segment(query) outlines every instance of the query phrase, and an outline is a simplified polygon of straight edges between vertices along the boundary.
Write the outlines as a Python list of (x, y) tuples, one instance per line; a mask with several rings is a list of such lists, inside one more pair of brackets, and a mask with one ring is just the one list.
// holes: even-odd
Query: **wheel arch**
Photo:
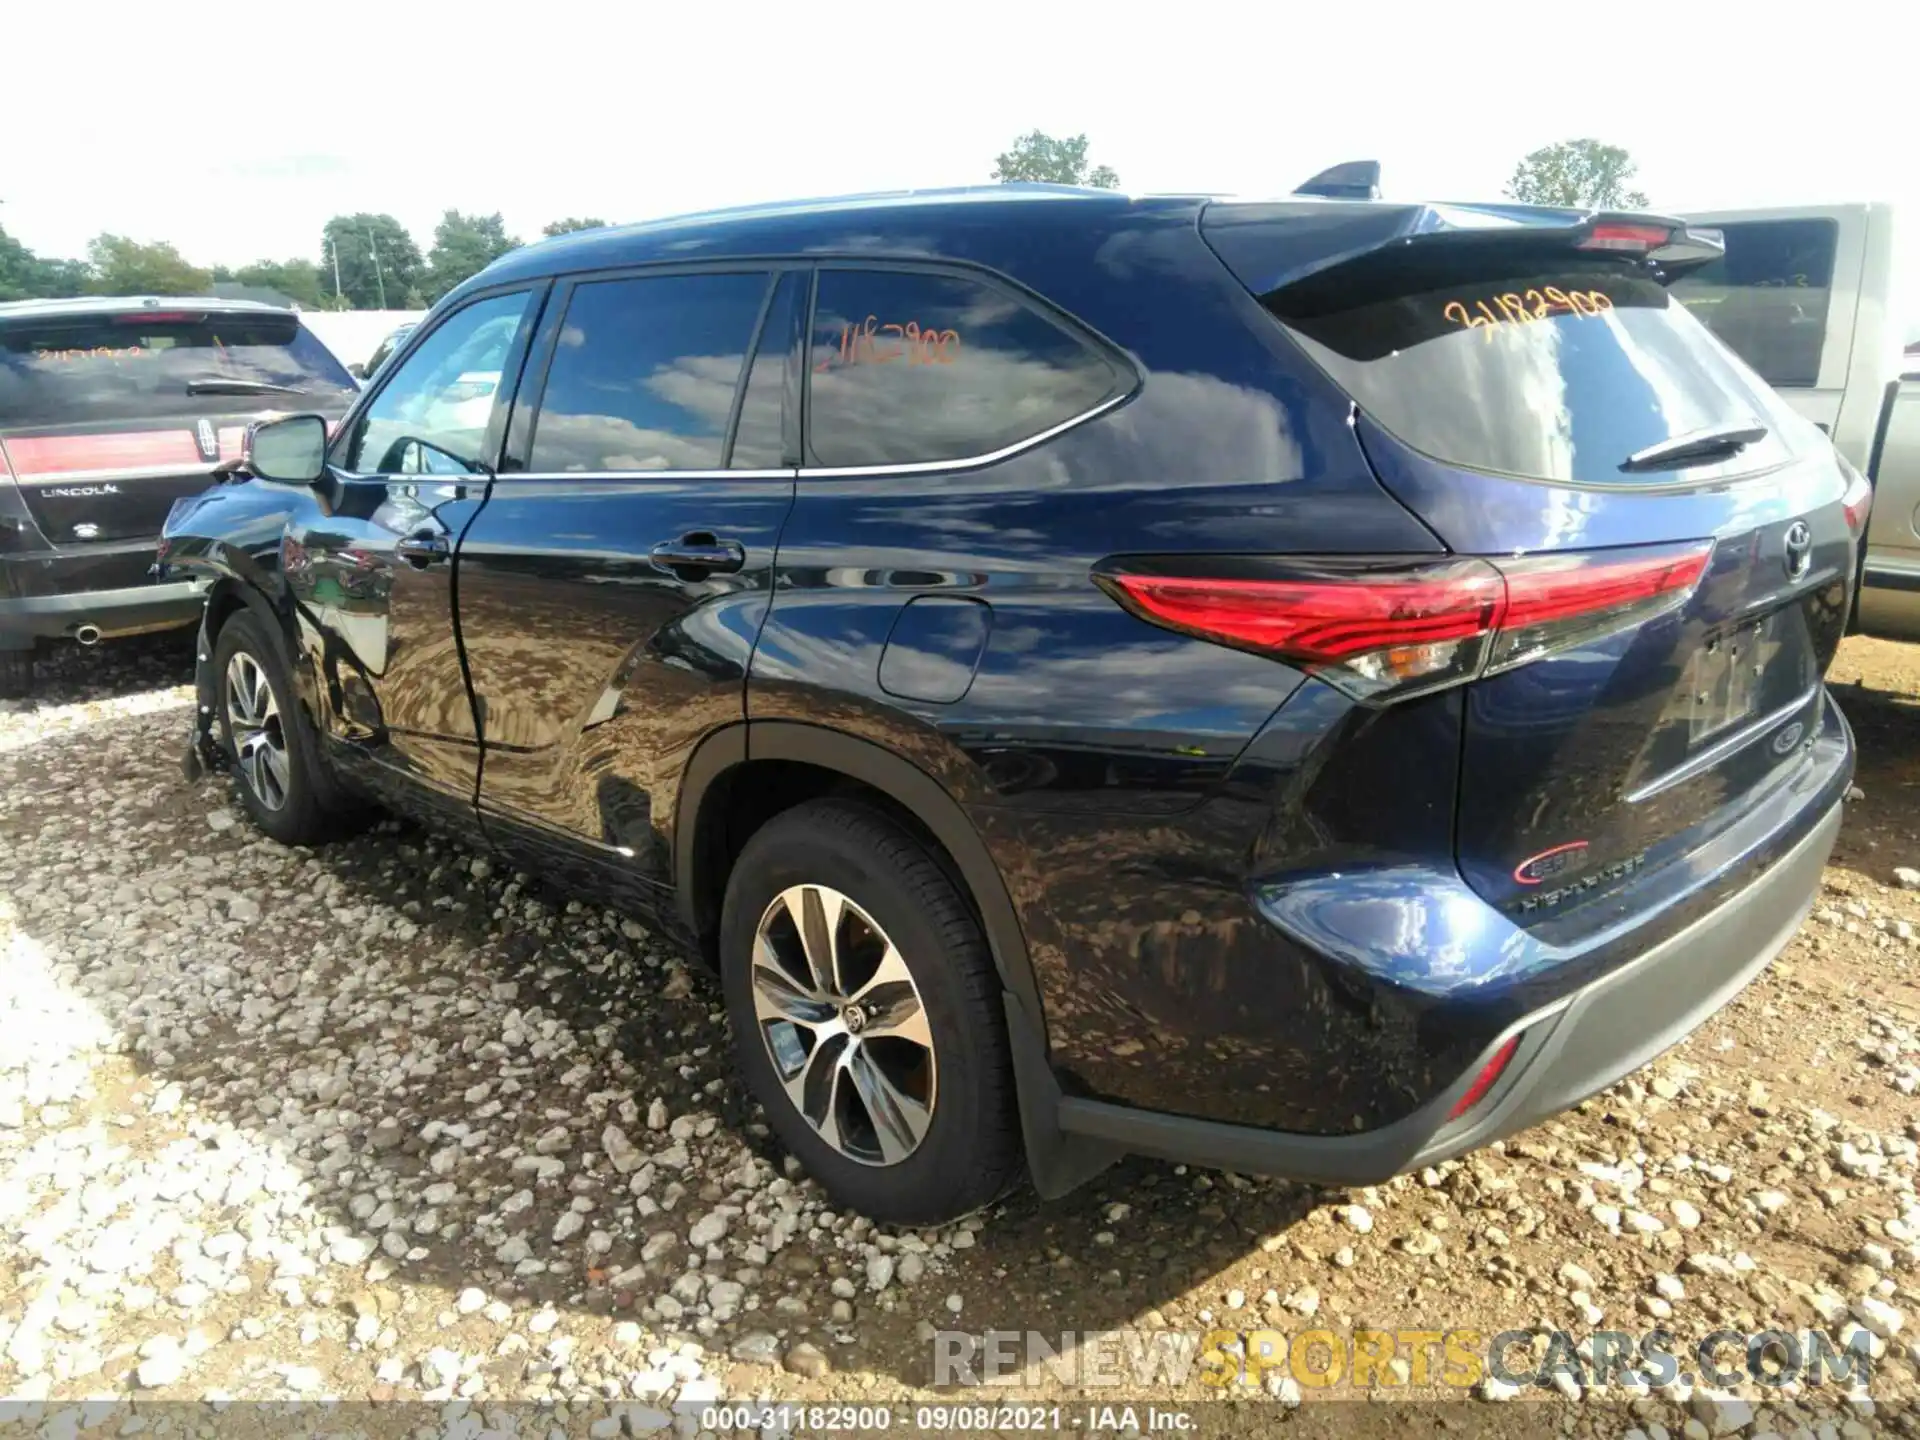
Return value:
[(1050, 1064), (1044, 1010), (1029, 951), (1011, 897), (980, 832), (943, 787), (908, 760), (872, 742), (820, 727), (791, 721), (753, 721), (730, 726), (707, 737), (688, 761), (675, 809), (673, 860), (676, 916), (685, 933), (709, 954), (727, 877), (716, 862), (725, 856), (728, 779), (765, 762), (790, 762), (841, 777), (891, 803), (937, 843), (982, 927), (1002, 988), (1028, 1168), (1037, 1190), (1049, 1199), (1068, 1191), (1116, 1159), (1119, 1152), (1061, 1132), (1057, 1123), (1061, 1089)]

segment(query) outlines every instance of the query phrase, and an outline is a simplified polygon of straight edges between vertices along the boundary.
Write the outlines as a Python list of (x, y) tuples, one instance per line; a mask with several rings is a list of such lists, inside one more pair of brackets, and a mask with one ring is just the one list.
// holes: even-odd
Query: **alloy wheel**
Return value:
[(227, 706), (238, 771), (255, 798), (267, 809), (278, 811), (287, 803), (290, 779), (285, 733), (275, 697), (263, 667), (246, 651), (233, 653), (226, 671)]
[(915, 1153), (926, 1134), (935, 1105), (937, 1064), (925, 1005), (903, 957), (874, 919), (843, 893), (825, 886), (801, 885), (780, 892), (764, 912), (755, 934), (750, 988), (760, 1035), (787, 1096), (809, 1125), (840, 1154), (867, 1165), (895, 1165)]

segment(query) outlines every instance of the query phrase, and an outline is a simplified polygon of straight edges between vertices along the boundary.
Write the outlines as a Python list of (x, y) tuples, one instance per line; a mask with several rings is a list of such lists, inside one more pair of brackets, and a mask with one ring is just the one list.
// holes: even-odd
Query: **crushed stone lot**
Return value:
[(1196, 1366), (1182, 1383), (1089, 1388), (1041, 1365), (1005, 1389), (933, 1388), (933, 1331), (1480, 1330), (1551, 1330), (1816, 1331), (1878, 1355), (1870, 1386), (1673, 1383), (1650, 1391), (1561, 1379), (1537, 1389), (1482, 1379), (1433, 1419), (1462, 1433), (1688, 1436), (1913, 1432), (1920, 1353), (1920, 649), (1856, 638), (1844, 645), (1831, 682), (1861, 741), (1859, 788), (1812, 914), (1775, 966), (1687, 1042), (1576, 1111), (1472, 1157), (1351, 1193), (1130, 1160), (1053, 1206), (1023, 1193), (945, 1230), (893, 1231), (837, 1211), (781, 1154), (732, 1073), (718, 985), (631, 919), (570, 900), (473, 852), (394, 820), (317, 851), (288, 850), (252, 831), (220, 776), (189, 784), (178, 763), (191, 705), (188, 644), (175, 635), (61, 655), (36, 701), (0, 704), (0, 1385), (7, 1419), (53, 1433), (115, 1433), (140, 1414), (155, 1434), (202, 1411), (165, 1401), (436, 1400), (435, 1417), (524, 1400), (597, 1405), (596, 1435), (690, 1426), (688, 1407), (728, 1397), (892, 1405), (1028, 1397), (1069, 1406), (1061, 1428), (1089, 1428), (1088, 1399), (1199, 1407), (1219, 1433), (1390, 1431), (1398, 1406), (1362, 1402), (1445, 1392), (1412, 1384), (1404, 1350), (1361, 1391), (1270, 1372), (1221, 1403)]

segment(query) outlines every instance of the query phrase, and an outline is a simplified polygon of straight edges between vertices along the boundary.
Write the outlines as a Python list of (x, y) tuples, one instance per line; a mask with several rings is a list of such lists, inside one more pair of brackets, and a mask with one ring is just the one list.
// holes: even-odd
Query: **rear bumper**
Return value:
[[(1526, 1014), (1503, 1029), (1444, 1091), (1394, 1123), (1358, 1134), (1315, 1136), (1186, 1117), (1075, 1097), (1061, 1099), (1057, 1118), (1061, 1132), (1122, 1150), (1249, 1173), (1277, 1175), (1327, 1184), (1371, 1184), (1490, 1143), (1553, 1115), (1638, 1068), (1695, 1029), (1757, 975), (1789, 940), (1810, 906), (1841, 823), (1840, 804), (1827, 797), (1809, 830), (1756, 877), (1688, 926), (1599, 978)], [(1457, 1122), (1447, 1118), (1487, 1061), (1516, 1036), (1516, 1051), (1489, 1095)]]
[(0, 649), (27, 649), (39, 641), (73, 637), (87, 627), (104, 639), (193, 624), (202, 609), (205, 586), (201, 579), (158, 583), (141, 578), (154, 559), (151, 546), (75, 555), (0, 556)]

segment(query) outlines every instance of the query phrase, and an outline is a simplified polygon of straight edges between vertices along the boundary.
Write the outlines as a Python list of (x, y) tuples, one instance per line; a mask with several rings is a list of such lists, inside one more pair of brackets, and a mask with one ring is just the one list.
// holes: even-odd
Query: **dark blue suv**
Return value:
[(330, 835), (367, 797), (458, 832), (543, 877), (647, 917), (718, 968), (745, 1078), (781, 1140), (843, 1204), (889, 1220), (933, 1222), (991, 1201), (1023, 1172), (1055, 1196), (1125, 1151), (1330, 1182), (1368, 1182), (1469, 1149), (1559, 1110), (1652, 1058), (1737, 992), (1787, 940), (1815, 892), (1852, 770), (1852, 740), (1821, 679), (1844, 629), (1868, 491), (1830, 446), (1672, 300), (1667, 281), (1718, 252), (1712, 238), (1660, 217), (1302, 197), (1256, 204), (1012, 186), (748, 208), (559, 238), (509, 254), (437, 305), (331, 435), (317, 416), (256, 427), (245, 464), (169, 519), (162, 564), (207, 575), (195, 754), (231, 768), (254, 820), (287, 843)]

